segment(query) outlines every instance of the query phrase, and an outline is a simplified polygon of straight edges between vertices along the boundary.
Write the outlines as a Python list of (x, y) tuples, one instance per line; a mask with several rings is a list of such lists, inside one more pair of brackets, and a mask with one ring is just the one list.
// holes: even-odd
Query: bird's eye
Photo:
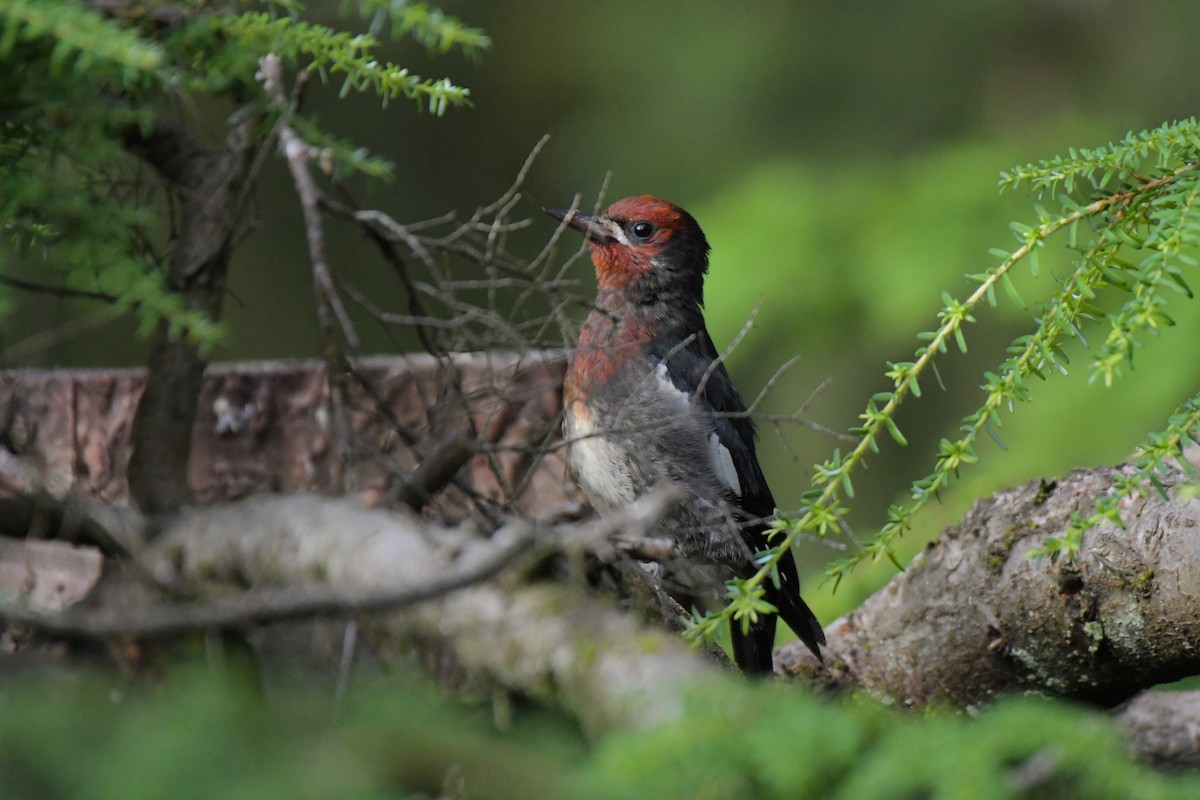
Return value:
[(652, 223), (645, 221), (639, 221), (632, 224), (629, 229), (633, 236), (641, 240), (649, 239), (655, 233), (655, 228)]

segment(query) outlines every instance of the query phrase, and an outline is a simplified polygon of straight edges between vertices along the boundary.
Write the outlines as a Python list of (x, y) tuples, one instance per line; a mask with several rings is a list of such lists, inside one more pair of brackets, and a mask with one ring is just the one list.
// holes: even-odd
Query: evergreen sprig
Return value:
[(1186, 120), (1164, 124), (1156, 129), (1128, 134), (1121, 141), (1096, 148), (1068, 148), (1068, 155), (1015, 167), (1000, 174), (1001, 191), (1016, 189), (1027, 184), (1043, 195), (1054, 195), (1062, 191), (1074, 192), (1078, 183), (1095, 190), (1105, 190), (1113, 185), (1135, 181), (1138, 171), (1148, 167), (1161, 172), (1200, 150), (1200, 123), (1194, 117)]
[[(1130, 363), (1141, 334), (1156, 333), (1173, 323), (1165, 311), (1165, 288), (1191, 297), (1183, 272), (1198, 265), (1200, 246), (1200, 128), (1193, 119), (1127, 137), (1122, 142), (1095, 149), (1070, 150), (1069, 156), (1014, 169), (1001, 174), (1002, 191), (1027, 183), (1044, 194), (1057, 191), (1058, 212), (1035, 205), (1037, 224), (1013, 223), (1017, 249), (992, 251), (1002, 262), (968, 278), (978, 286), (962, 301), (944, 292), (936, 329), (917, 335), (922, 344), (911, 361), (890, 363), (886, 374), (893, 387), (870, 398), (856, 429), (857, 443), (844, 457), (839, 450), (813, 469), (812, 484), (795, 517), (777, 520), (770, 534), (774, 546), (761, 557), (756, 574), (730, 584), (727, 606), (692, 619), (687, 633), (694, 641), (712, 635), (727, 620), (739, 622), (745, 631), (761, 609), (762, 587), (767, 580), (778, 583), (778, 561), (804, 535), (823, 537), (839, 532), (854, 495), (852, 475), (878, 447), (884, 433), (902, 447), (908, 443), (895, 421), (896, 410), (908, 396), (921, 397), (920, 381), (953, 341), (959, 351), (967, 352), (966, 330), (983, 301), (997, 305), (997, 285), (1023, 312), (1030, 309), (1012, 282), (1012, 270), (1023, 261), (1038, 274), (1038, 252), (1050, 237), (1066, 233), (1069, 246), (1081, 254), (1071, 275), (1056, 280), (1053, 292), (1033, 305), (1036, 325), (1031, 333), (1015, 339), (997, 370), (984, 372), (984, 402), (962, 421), (959, 438), (940, 441), (932, 472), (911, 484), (909, 504), (890, 506), (883, 526), (849, 557), (826, 566), (826, 575), (836, 586), (860, 562), (885, 556), (902, 569), (893, 547), (894, 540), (913, 527), (915, 516), (966, 466), (977, 462), (976, 442), (983, 431), (999, 441), (1000, 410), (1028, 401), (1027, 378), (1067, 372), (1064, 344), (1070, 338), (1089, 346), (1082, 329), (1105, 318), (1100, 298), (1124, 291), (1131, 295), (1109, 322), (1109, 336), (1091, 368), (1108, 383), (1120, 375), (1119, 365)], [(1078, 515), (1068, 531), (1037, 549), (1036, 556), (1077, 553), (1085, 530), (1106, 519), (1119, 524), (1119, 501), (1149, 485), (1161, 487), (1156, 476), (1171, 459), (1182, 462), (1182, 443), (1200, 431), (1200, 398), (1192, 397), (1169, 419), (1167, 429), (1142, 445), (1132, 474), (1097, 502), (1094, 514)], [(1108, 191), (1087, 202), (1071, 194), (1077, 185), (1087, 184), (1087, 192)]]
[[(342, 91), (376, 92), (385, 102), (402, 96), (426, 104), (435, 115), (468, 102), (469, 91), (445, 79), (424, 78), (378, 58), (376, 38), (303, 19), (309, 3), (299, 0), (212, 5), (199, 0), (180, 0), (169, 5), (143, 0), (93, 6), (83, 0), (0, 0), (0, 96), (5, 100), (0, 135), (0, 269), (19, 261), (25, 268), (58, 273), (67, 287), (85, 290), (93, 299), (106, 294), (137, 317), (140, 331), (151, 331), (164, 319), (169, 330), (206, 350), (220, 340), (222, 328), (169, 290), (165, 274), (172, 238), (160, 209), (172, 206), (170, 181), (160, 181), (127, 145), (177, 110), (234, 105), (234, 119), (251, 108), (272, 108), (255, 76), (261, 57), (274, 51), (295, 71), (343, 75)], [(487, 36), (426, 4), (386, 0), (360, 0), (353, 7), (391, 25), (392, 35), (410, 36), (439, 53), (455, 47), (472, 56), (489, 44)], [(319, 153), (318, 165), (337, 180), (353, 174), (387, 178), (392, 164), (331, 134), (311, 119), (293, 113), (290, 122)], [(171, 120), (187, 129), (195, 120)]]
[[(352, 91), (372, 92), (380, 96), (385, 104), (398, 97), (427, 100), (429, 111), (440, 117), (449, 106), (468, 104), (469, 90), (454, 84), (446, 78), (423, 78), (398, 65), (377, 60), (374, 51), (379, 44), (373, 36), (334, 30), (330, 26), (302, 21), (289, 16), (274, 18), (267, 12), (247, 12), (239, 15), (223, 15), (210, 18), (210, 23), (237, 52), (263, 55), (274, 53), (288, 63), (299, 64), (322, 75), (343, 73), (341, 97)], [(307, 57), (309, 62), (301, 64), (301, 57)]]
[(1101, 377), (1106, 385), (1111, 385), (1123, 364), (1133, 365), (1134, 348), (1139, 344), (1137, 336), (1139, 332), (1156, 333), (1163, 327), (1175, 324), (1165, 309), (1169, 300), (1163, 289), (1193, 297), (1184, 275), (1184, 269), (1197, 267), (1196, 247), (1200, 242), (1200, 176), (1194, 168), (1184, 168), (1167, 190), (1153, 199), (1149, 211), (1156, 223), (1139, 238), (1135, 232), (1106, 231), (1102, 234), (1131, 248), (1150, 251), (1126, 277), (1133, 294), (1113, 317), (1110, 330), (1102, 352), (1092, 362), (1092, 380)]
[(491, 45), (491, 40), (482, 30), (465, 25), (459, 19), (447, 15), (426, 3), (413, 3), (406, 0), (345, 0), (342, 5), (342, 14), (346, 16), (353, 8), (362, 18), (371, 18), (369, 29), (372, 35), (377, 35), (390, 20), (392, 38), (398, 39), (409, 35), (434, 53), (444, 54), (457, 47), (466, 56), (474, 58)]
[(165, 61), (163, 49), (156, 43), (73, 0), (0, 0), (0, 58), (10, 57), (17, 42), (44, 38), (54, 43), (49, 58), (49, 68), (56, 71), (70, 67), (77, 73), (86, 72), (98, 59), (118, 64), (130, 72), (151, 72), (159, 68)]
[(334, 180), (341, 180), (350, 175), (361, 175), (371, 178), (390, 180), (394, 174), (393, 164), (385, 158), (371, 154), (368, 150), (345, 139), (332, 135), (306, 116), (297, 114), (289, 120), (301, 137), (319, 153), (318, 167)]
[[(61, 24), (47, 26), (41, 35), (33, 35), (38, 26), (28, 26), (0, 56), (0, 94), (6, 98), (6, 120), (0, 152), (0, 226), (11, 236), (7, 247), (0, 249), (0, 268), (12, 260), (63, 274), (68, 287), (111, 294), (137, 317), (141, 331), (151, 331), (159, 319), (167, 318), (173, 330), (206, 348), (220, 339), (220, 328), (167, 290), (158, 257), (149, 243), (162, 234), (137, 164), (121, 145), (121, 133), (149, 123), (150, 111), (115, 101), (123, 94), (129, 97), (158, 84), (167, 67), (161, 63), (152, 74), (104, 59), (108, 44), (86, 54), (75, 49), (89, 46), (90, 36), (124, 42), (139, 35), (69, 3), (57, 3), (66, 9)], [(18, 23), (5, 6), (0, 13), (7, 30)], [(54, 38), (67, 31), (66, 41)]]

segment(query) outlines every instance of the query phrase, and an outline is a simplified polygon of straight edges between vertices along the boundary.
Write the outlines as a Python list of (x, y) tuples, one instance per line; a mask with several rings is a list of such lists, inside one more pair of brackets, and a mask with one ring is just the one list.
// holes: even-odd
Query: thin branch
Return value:
[(19, 290), (51, 295), (57, 297), (91, 299), (115, 304), (118, 298), (108, 293), (70, 288), (61, 286), (30, 281), (0, 274), (0, 284), (6, 285)]
[[(331, 408), (333, 429), (342, 448), (343, 477), (351, 473), (345, 461), (349, 454), (350, 428), (346, 415), (347, 389), (347, 360), (335, 329), (336, 322), (351, 349), (358, 350), (359, 339), (338, 294), (326, 259), (323, 222), (320, 210), (320, 192), (309, 170), (309, 162), (318, 155), (316, 149), (304, 141), (286, 120), (294, 108), (295, 100), (290, 102), (284, 92), (282, 60), (272, 52), (262, 58), (257, 76), (267, 93), (282, 110), (276, 129), (301, 207), (310, 257), (322, 354), (328, 368), (332, 399)], [(297, 80), (299, 86), (304, 79), (303, 73)], [(293, 97), (298, 96), (298, 88)]]
[[(114, 606), (91, 609), (76, 608), (59, 614), (41, 614), (14, 607), (0, 607), (0, 623), (24, 626), (53, 635), (97, 639), (115, 636), (159, 637), (197, 630), (211, 630), (320, 617), (340, 617), (404, 609), (492, 579), (541, 540), (556, 548), (556, 542), (603, 542), (619, 533), (636, 538), (651, 530), (680, 496), (678, 489), (664, 488), (643, 497), (615, 515), (559, 528), (555, 540), (547, 540), (543, 522), (514, 518), (492, 534), (486, 555), (472, 554), (447, 567), (441, 574), (421, 584), (384, 588), (337, 590), (324, 586), (296, 586), (248, 591), (231, 597), (138, 609)], [(273, 499), (275, 512), (267, 516), (254, 516), (241, 512), (240, 520), (249, 521), (250, 529), (236, 534), (241, 538), (258, 536), (270, 538), (272, 531), (289, 527), (283, 520), (288, 499)], [(240, 507), (236, 506), (191, 512), (196, 515), (211, 515), (209, 523), (183, 523), (197, 543), (212, 536), (205, 524), (216, 524), (227, 530), (229, 512)], [(326, 523), (305, 533), (327, 540), (335, 534)], [(354, 523), (359, 525), (381, 513), (359, 509)], [(397, 533), (417, 535), (420, 525), (402, 527)], [(172, 543), (170, 552), (188, 544), (186, 539)], [(306, 521), (317, 513), (317, 507), (307, 507)], [(324, 502), (311, 497), (307, 502)]]
[(24, 360), (47, 350), (56, 344), (84, 334), (94, 329), (112, 322), (124, 316), (126, 312), (123, 308), (113, 305), (98, 309), (92, 313), (68, 321), (52, 329), (33, 334), (6, 347), (0, 353), (0, 363), (7, 365)]
[(210, 630), (319, 617), (344, 617), (358, 614), (399, 610), (437, 598), (492, 578), (531, 548), (535, 540), (535, 525), (517, 520), (504, 532), (498, 532), (495, 539), (506, 543), (497, 547), (486, 558), (464, 565), (456, 565), (424, 584), (383, 590), (336, 591), (323, 587), (294, 587), (248, 592), (236, 597), (142, 609), (104, 608), (93, 610), (73, 610), (53, 615), (0, 607), (0, 622), (33, 628), (48, 634), (96, 639), (116, 636), (157, 637), (197, 630)]

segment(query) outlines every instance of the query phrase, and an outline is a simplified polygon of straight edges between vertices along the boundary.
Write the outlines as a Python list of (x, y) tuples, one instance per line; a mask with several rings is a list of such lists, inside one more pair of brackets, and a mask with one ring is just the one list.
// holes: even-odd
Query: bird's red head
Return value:
[(651, 196), (634, 196), (617, 201), (597, 216), (570, 210), (544, 209), (550, 215), (587, 236), (600, 287), (625, 292), (678, 295), (702, 305), (703, 278), (707, 270), (709, 246), (702, 231), (692, 216), (674, 204)]

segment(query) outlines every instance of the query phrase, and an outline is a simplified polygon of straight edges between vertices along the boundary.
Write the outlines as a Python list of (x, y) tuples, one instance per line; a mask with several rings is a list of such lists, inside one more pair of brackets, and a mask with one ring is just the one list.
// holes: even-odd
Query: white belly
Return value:
[(568, 450), (568, 462), (577, 480), (596, 509), (601, 512), (610, 512), (626, 506), (635, 500), (638, 494), (631, 468), (630, 460), (624, 448), (596, 430), (585, 405), (577, 400), (565, 418), (564, 433)]

